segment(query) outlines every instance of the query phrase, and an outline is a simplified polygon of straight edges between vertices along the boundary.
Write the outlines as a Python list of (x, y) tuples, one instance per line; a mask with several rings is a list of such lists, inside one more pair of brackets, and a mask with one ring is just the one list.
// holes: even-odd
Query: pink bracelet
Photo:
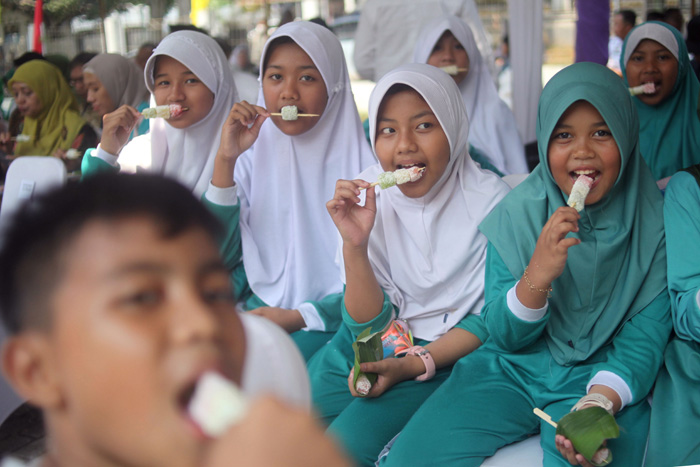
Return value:
[(414, 378), (417, 381), (426, 381), (432, 378), (435, 374), (436, 368), (435, 363), (432, 356), (429, 351), (421, 346), (413, 346), (405, 351), (406, 355), (412, 355), (420, 357), (425, 367), (426, 371), (422, 374)]

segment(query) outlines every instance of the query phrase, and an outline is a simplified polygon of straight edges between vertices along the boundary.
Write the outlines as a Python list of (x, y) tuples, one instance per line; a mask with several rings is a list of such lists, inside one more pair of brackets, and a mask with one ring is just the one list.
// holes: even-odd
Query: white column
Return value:
[(535, 126), (538, 102), (542, 87), (543, 44), (542, 39), (542, 0), (512, 0), (508, 2), (510, 58), (513, 79), (512, 90), (513, 112), (515, 116), (519, 131), (524, 143), (529, 143), (536, 140)]
[(124, 29), (119, 12), (114, 12), (105, 19), (105, 36), (108, 53), (113, 53), (124, 54), (127, 52), (126, 47), (126, 39)]

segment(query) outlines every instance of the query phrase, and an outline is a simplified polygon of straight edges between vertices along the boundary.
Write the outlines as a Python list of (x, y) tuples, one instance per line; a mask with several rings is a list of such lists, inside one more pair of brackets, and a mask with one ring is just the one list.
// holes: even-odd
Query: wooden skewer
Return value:
[(536, 415), (548, 423), (555, 428), (559, 427), (558, 426), (556, 422), (552, 421), (551, 416), (545, 413), (545, 412), (538, 408), (534, 408), (533, 411)]
[(27, 135), (23, 136), (18, 139), (19, 134), (18, 136), (12, 137), (10, 139), (11, 141), (15, 141), (26, 142), (30, 141), (32, 139)]
[[(320, 115), (318, 114), (297, 114), (297, 117), (317, 117)], [(271, 116), (282, 116), (282, 113), (270, 113)]]

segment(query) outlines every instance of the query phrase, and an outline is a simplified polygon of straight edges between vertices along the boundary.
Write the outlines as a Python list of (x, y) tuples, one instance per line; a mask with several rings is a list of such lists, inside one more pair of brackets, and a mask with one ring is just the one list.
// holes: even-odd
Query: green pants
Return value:
[[(382, 459), (381, 466), (404, 466), (409, 465), (434, 466), (478, 466), (500, 448), (541, 432), (545, 466), (566, 466), (570, 465), (557, 451), (554, 443), (555, 429), (532, 414), (534, 407), (539, 407), (557, 420), (567, 413), (577, 400), (585, 394), (585, 387), (591, 375), (590, 365), (582, 364), (566, 367), (557, 364), (552, 358), (544, 342), (540, 341), (522, 352), (515, 354), (503, 354), (486, 344), (456, 363), (450, 377), (421, 407), (406, 425), (386, 458)], [(649, 405), (645, 401), (626, 408), (616, 417), (621, 429), (621, 438), (607, 442), (614, 455), (613, 465), (639, 467), (642, 463), (648, 430)]]
[(298, 331), (291, 334), (290, 336), (296, 344), (307, 363), (315, 353), (332, 339), (335, 333), (336, 332), (308, 331)]
[(309, 363), (313, 402), (324, 423), (328, 425), (328, 430), (354, 459), (358, 465), (373, 465), (382, 449), (403, 427), (415, 411), (449, 376), (451, 368), (440, 369), (431, 380), (424, 382), (410, 380), (399, 383), (377, 398), (356, 398), (351, 395), (348, 386), (348, 377), (354, 361), (354, 356), (352, 348), (353, 337), (347, 326), (343, 325), (331, 342), (317, 352)]
[(662, 467), (682, 465), (700, 464), (700, 344), (675, 338), (669, 344), (666, 350), (664, 362), (655, 386), (652, 408), (649, 447), (645, 466), (651, 467)]

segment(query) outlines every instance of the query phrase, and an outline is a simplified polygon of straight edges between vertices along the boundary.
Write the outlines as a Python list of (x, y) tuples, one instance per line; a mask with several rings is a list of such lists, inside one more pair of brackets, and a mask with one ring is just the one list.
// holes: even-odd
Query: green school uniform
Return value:
[[(377, 397), (353, 397), (348, 387), (348, 377), (354, 362), (352, 343), (363, 330), (382, 331), (393, 318), (406, 319), (417, 345), (426, 345), (438, 340), (457, 326), (484, 342), (488, 337), (484, 322), (479, 314), (483, 301), (483, 282), (487, 240), (478, 230), (478, 225), (507, 193), (508, 188), (495, 174), (478, 168), (468, 153), (468, 119), (458, 88), (450, 76), (437, 68), (424, 64), (408, 64), (393, 70), (378, 82), (370, 101), (371, 128), (373, 135), (381, 115), (379, 108), (398, 83), (414, 89), (432, 110), (449, 145), (449, 159), (442, 169), (431, 159), (418, 154), (416, 161), (426, 160), (426, 171), (443, 170), (421, 197), (408, 197), (396, 186), (376, 193), (376, 215), (367, 243), (367, 257), (378, 286), (384, 293), (383, 304), (370, 321), (357, 323), (342, 304), (343, 325), (332, 341), (317, 353), (309, 363), (313, 404), (325, 423), (329, 424), (328, 430), (358, 465), (374, 465), (385, 444), (394, 438), (415, 411), (449, 376), (452, 365), (445, 365), (428, 381), (406, 380), (394, 385)], [(384, 169), (377, 164), (359, 175), (360, 179), (373, 180)], [(426, 125), (426, 129), (436, 130), (434, 126)], [(348, 283), (355, 278), (348, 275)]]
[(680, 172), (673, 176), (666, 189), (664, 213), (667, 240), (668, 282), (672, 303), (673, 322), (676, 336), (667, 347), (663, 366), (656, 383), (652, 407), (650, 436), (646, 466), (653, 467), (700, 464), (700, 260), (700, 187), (697, 180), (688, 172)]
[(642, 38), (668, 42), (665, 46), (677, 48), (678, 74), (671, 94), (662, 102), (655, 106), (649, 106), (637, 98), (633, 98), (639, 115), (640, 125), (639, 147), (642, 155), (657, 180), (669, 176), (686, 167), (700, 163), (700, 120), (696, 112), (700, 93), (700, 84), (691, 66), (685, 42), (680, 33), (673, 27), (661, 22), (651, 21), (637, 26), (627, 36), (624, 42), (620, 59), (625, 84), (629, 85), (627, 78), (625, 57), (635, 49)]
[[(342, 302), (342, 313), (344, 324), (329, 343), (308, 362), (314, 407), (324, 423), (329, 426), (328, 430), (346, 449), (354, 458), (358, 465), (373, 465), (379, 452), (401, 429), (423, 402), (445, 381), (452, 371), (452, 366), (440, 368), (433, 378), (424, 382), (409, 380), (401, 382), (377, 398), (355, 398), (349, 392), (347, 378), (355, 360), (352, 345), (358, 334), (368, 327), (374, 332), (383, 329), (398, 311), (385, 292), (382, 310), (371, 322), (358, 323), (351, 318)], [(468, 314), (455, 326), (475, 334), (484, 342), (488, 336), (485, 325), (480, 316)], [(423, 340), (415, 340), (416, 345), (425, 346), (430, 342)]]
[[(581, 63), (565, 68), (546, 85), (540, 100), (537, 125), (540, 165), (500, 203), (479, 227), (489, 240), (486, 269), (486, 303), (481, 312), (489, 333), (489, 342), (457, 362), (449, 379), (430, 397), (404, 429), (382, 465), (478, 465), (502, 446), (541, 432), (545, 465), (569, 465), (554, 447), (554, 430), (531, 413), (534, 407), (541, 407), (557, 421), (584, 394), (595, 377), (621, 382), (618, 392), (627, 405), (616, 417), (623, 430), (620, 439), (608, 441), (615, 456), (615, 465), (640, 466), (644, 452), (649, 412), (646, 397), (654, 381), (670, 331), (670, 305), (665, 282), (665, 257), (661, 195), (637, 148), (638, 119), (629, 94), (615, 73), (594, 63)], [(513, 314), (506, 299), (532, 257), (541, 229), (557, 208), (565, 205), (566, 198), (554, 181), (548, 166), (547, 149), (552, 130), (566, 110), (576, 101), (587, 100), (597, 109), (610, 128), (621, 154), (621, 168), (617, 181), (601, 201), (582, 210), (578, 233), (571, 233), (583, 242), (570, 248), (564, 272), (552, 283), (553, 291), (542, 317), (531, 322)]]

